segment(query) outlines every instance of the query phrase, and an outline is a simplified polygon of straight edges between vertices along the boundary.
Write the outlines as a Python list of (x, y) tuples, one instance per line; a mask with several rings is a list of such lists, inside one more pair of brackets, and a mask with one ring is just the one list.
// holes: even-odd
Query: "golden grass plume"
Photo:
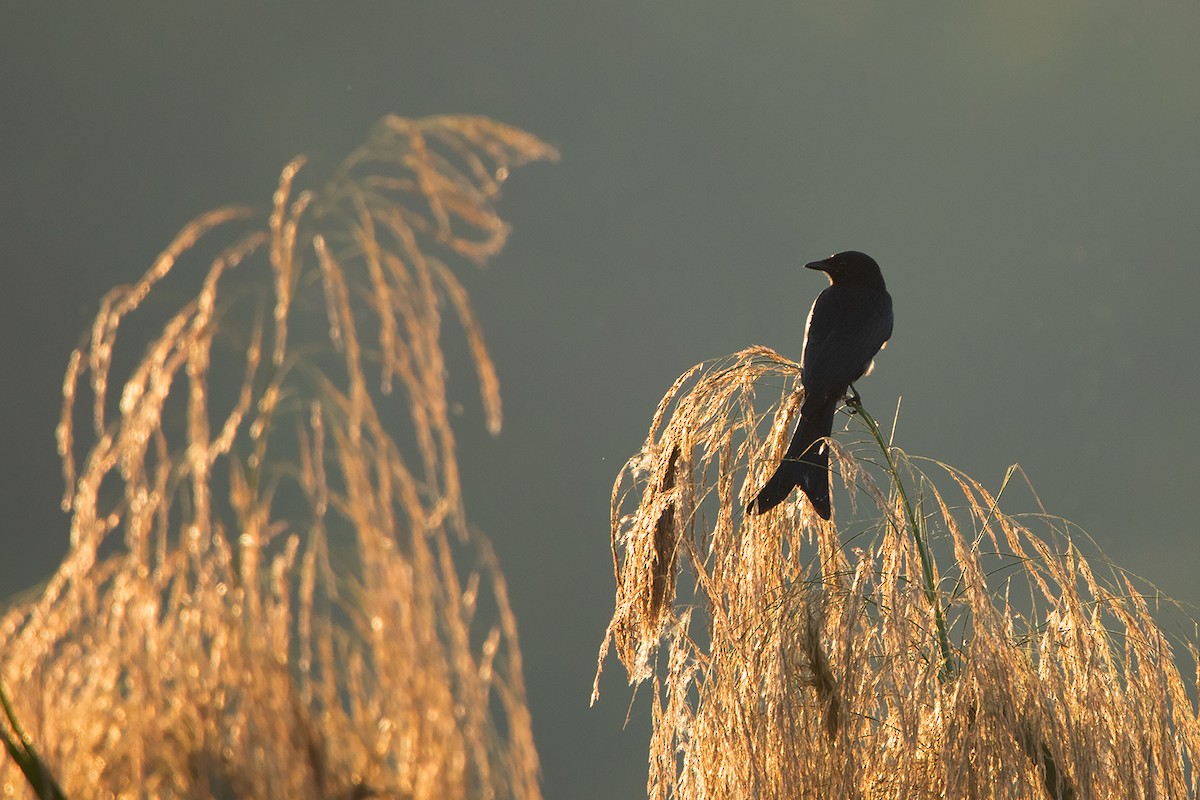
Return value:
[[(442, 342), (444, 310), (454, 310), (473, 354), (488, 426), (498, 431), (501, 415), (498, 382), (464, 288), (449, 265), (457, 260), (482, 264), (502, 247), (508, 230), (493, 205), (510, 168), (557, 155), (552, 147), (523, 132), (482, 117), (448, 116), (414, 120), (388, 116), (321, 187), (301, 190), (303, 157), (285, 167), (268, 213), (223, 207), (188, 224), (139, 281), (109, 291), (89, 333), (69, 362), (58, 438), (71, 520), (71, 550), (38, 599), (9, 610), (0, 622), (3, 674), (18, 715), (67, 794), (73, 797), (539, 798), (538, 774), (515, 625), (504, 583), (486, 539), (468, 528), (460, 491)], [(24, 785), (10, 758), (0, 763), (6, 796)], [(129, 343), (142, 328), (152, 330), (140, 360)], [(186, 284), (188, 300), (164, 313), (164, 301)]]
[(647, 790), (651, 798), (1180, 798), (1196, 796), (1200, 726), (1194, 701), (1196, 682), (1180, 673), (1177, 655), (1196, 664), (1195, 634), (1170, 639), (1154, 618), (1161, 609), (1139, 581), (1106, 563), (1102, 576), (1081, 550), (1082, 532), (1042, 512), (1018, 516), (1003, 512), (999, 495), (956, 469), (911, 457), (885, 440), (865, 408), (858, 412), (870, 436), (837, 435), (832, 459), (846, 489), (833, 525), (813, 516), (800, 492), (773, 514), (748, 518), (740, 512), (782, 455), (801, 400), (798, 365), (760, 346), (689, 370), (669, 389), (654, 416), (647, 439), (618, 475), (612, 496), (612, 538), (616, 587), (615, 610), (600, 651), (597, 678), (611, 644), (634, 684), (651, 687), (653, 723)]

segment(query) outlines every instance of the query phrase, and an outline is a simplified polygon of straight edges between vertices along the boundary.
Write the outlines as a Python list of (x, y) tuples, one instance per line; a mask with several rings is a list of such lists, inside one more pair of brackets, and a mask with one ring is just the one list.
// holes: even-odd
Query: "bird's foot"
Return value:
[(852, 383), (848, 388), (844, 399), (852, 415), (862, 408), (861, 397), (855, 388)]

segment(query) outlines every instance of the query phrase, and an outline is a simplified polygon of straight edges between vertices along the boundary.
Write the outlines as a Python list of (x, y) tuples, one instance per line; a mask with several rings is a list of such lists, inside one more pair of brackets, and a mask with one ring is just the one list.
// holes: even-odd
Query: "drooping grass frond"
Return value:
[[(188, 225), (137, 283), (110, 291), (90, 332), (69, 360), (58, 438), (71, 516), (71, 551), (38, 600), (10, 610), (0, 622), (3, 675), (21, 719), (69, 796), (538, 798), (538, 775), (514, 620), (488, 541), (468, 528), (460, 490), (442, 341), (446, 307), (462, 322), (479, 377), (488, 428), (499, 430), (499, 384), (465, 292), (448, 264), (464, 259), (481, 264), (502, 247), (507, 231), (493, 204), (510, 168), (557, 154), (533, 136), (481, 117), (409, 119), (388, 116), (322, 187), (301, 189), (303, 158), (284, 169), (268, 215), (243, 208), (218, 209)], [(6, 792), (18, 791), (22, 780), (7, 759), (0, 767)], [(143, 328), (152, 331), (139, 361), (129, 344)], [(183, 306), (171, 310), (166, 299), (190, 283)]]
[(868, 437), (854, 420), (832, 445), (833, 462), (851, 501), (837, 506), (833, 525), (814, 516), (799, 493), (771, 514), (748, 518), (741, 511), (781, 456), (801, 401), (797, 365), (762, 347), (691, 369), (671, 388), (655, 413), (646, 442), (616, 478), (611, 508), (617, 604), (600, 652), (600, 666), (612, 645), (634, 683), (653, 686), (649, 787), (650, 798), (1179, 798), (1196, 796), (1200, 731), (1192, 680), (1184, 679), (1176, 658), (1198, 661), (1194, 638), (1169, 638), (1154, 618), (1161, 610), (1141, 583), (1117, 569), (1106, 579), (1085, 556), (1086, 535), (1044, 512), (1019, 516), (1004, 512), (1000, 496), (952, 467), (912, 458), (886, 442), (863, 408)]

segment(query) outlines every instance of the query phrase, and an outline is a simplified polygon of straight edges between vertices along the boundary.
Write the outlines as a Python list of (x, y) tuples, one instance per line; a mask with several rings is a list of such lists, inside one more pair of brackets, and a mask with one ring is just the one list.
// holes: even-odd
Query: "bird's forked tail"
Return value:
[(828, 466), (829, 462), (828, 447), (821, 440), (831, 434), (837, 403), (833, 401), (815, 409), (802, 409), (799, 423), (787, 451), (774, 473), (747, 507), (748, 514), (764, 514), (783, 502), (795, 487), (799, 486), (808, 498), (815, 512), (823, 519), (829, 520), (831, 513)]

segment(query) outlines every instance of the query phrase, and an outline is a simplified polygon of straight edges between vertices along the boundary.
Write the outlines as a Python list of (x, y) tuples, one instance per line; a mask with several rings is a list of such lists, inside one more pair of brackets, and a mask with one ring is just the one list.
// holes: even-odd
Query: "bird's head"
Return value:
[(806, 264), (806, 268), (818, 270), (827, 273), (831, 282), (837, 284), (857, 284), (883, 287), (884, 283), (879, 266), (873, 258), (859, 251), (843, 251), (824, 259)]

